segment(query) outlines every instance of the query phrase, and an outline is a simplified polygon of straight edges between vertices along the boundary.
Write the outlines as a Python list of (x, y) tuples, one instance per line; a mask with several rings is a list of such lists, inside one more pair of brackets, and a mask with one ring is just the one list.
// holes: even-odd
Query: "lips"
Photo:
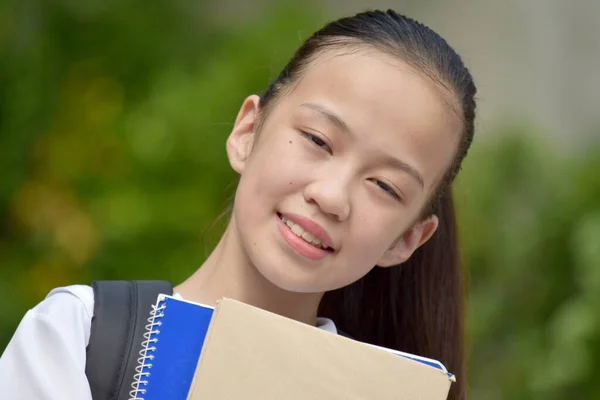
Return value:
[[(296, 214), (286, 213), (278, 213), (279, 219), (291, 221), (294, 224), (298, 225), (302, 230), (304, 232), (308, 234), (309, 242), (318, 243), (316, 247), (322, 247), (326, 250), (332, 251), (334, 248), (333, 241), (326, 231), (317, 223), (309, 219)], [(302, 234), (301, 232), (295, 232), (296, 234), (300, 233), (300, 236), (307, 236)]]
[(325, 259), (334, 252), (331, 239), (327, 233), (316, 223), (298, 215), (277, 213), (277, 226), (283, 240), (293, 252), (305, 259), (313, 261), (319, 261)]

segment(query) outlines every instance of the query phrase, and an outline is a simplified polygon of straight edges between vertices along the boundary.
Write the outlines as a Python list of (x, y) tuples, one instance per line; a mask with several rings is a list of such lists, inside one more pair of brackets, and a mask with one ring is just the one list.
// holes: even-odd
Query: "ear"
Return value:
[(241, 174), (246, 164), (246, 161), (250, 154), (254, 143), (256, 132), (256, 125), (258, 121), (260, 98), (256, 95), (251, 95), (245, 99), (239, 111), (235, 121), (234, 126), (226, 142), (226, 148), (228, 157), (230, 164), (235, 171)]
[(439, 225), (439, 220), (437, 216), (431, 215), (430, 217), (418, 222), (411, 228), (398, 238), (394, 244), (385, 253), (377, 265), (381, 267), (388, 267), (400, 264), (408, 260), (415, 250), (429, 240)]

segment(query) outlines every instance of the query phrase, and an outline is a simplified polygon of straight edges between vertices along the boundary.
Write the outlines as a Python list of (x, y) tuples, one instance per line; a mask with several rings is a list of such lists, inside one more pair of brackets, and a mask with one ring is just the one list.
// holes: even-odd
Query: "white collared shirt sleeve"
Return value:
[(43, 301), (25, 314), (11, 340), (0, 359), (0, 392), (3, 398), (15, 400), (92, 400), (91, 393), (85, 373), (86, 349), (89, 340), (91, 320), (93, 313), (93, 292), (90, 286), (71, 286), (66, 288), (59, 288), (51, 291)]

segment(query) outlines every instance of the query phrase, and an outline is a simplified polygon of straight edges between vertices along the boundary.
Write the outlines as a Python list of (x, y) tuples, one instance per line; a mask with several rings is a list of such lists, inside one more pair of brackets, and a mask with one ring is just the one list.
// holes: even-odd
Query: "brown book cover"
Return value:
[(275, 399), (298, 400), (368, 400), (446, 400), (454, 377), (441, 369), (395, 354), (390, 351), (346, 338), (231, 299), (223, 299), (215, 308), (188, 396), (188, 400), (268, 400)]

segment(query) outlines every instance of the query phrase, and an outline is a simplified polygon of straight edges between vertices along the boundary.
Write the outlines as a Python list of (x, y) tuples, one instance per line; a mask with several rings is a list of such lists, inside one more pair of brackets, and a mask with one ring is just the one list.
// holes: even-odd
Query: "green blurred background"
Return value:
[[(97, 0), (91, 1), (6, 0), (0, 4), (0, 312), (0, 351), (5, 347), (24, 313), (55, 287), (101, 279), (167, 279), (177, 283), (192, 272), (212, 249), (224, 226), (218, 219), (233, 192), (236, 178), (225, 159), (224, 142), (244, 96), (264, 90), (303, 39), (329, 19), (375, 4), (354, 2), (336, 8), (336, 3), (246, 2)], [(471, 277), (468, 330), (471, 399), (600, 399), (600, 381), (593, 378), (600, 367), (600, 150), (597, 131), (552, 133), (526, 114), (494, 118), (494, 100), (494, 83), (508, 78), (500, 73), (496, 80), (479, 64), (484, 90), (480, 100), (484, 124), (480, 122), (478, 135), (456, 186), (465, 263)], [(413, 14), (436, 30), (435, 21), (443, 20), (442, 10), (404, 1), (396, 10)], [(451, 42), (468, 62), (482, 54), (464, 29)], [(447, 23), (444, 27), (460, 25), (459, 20)], [(508, 79), (519, 87), (519, 77)]]

